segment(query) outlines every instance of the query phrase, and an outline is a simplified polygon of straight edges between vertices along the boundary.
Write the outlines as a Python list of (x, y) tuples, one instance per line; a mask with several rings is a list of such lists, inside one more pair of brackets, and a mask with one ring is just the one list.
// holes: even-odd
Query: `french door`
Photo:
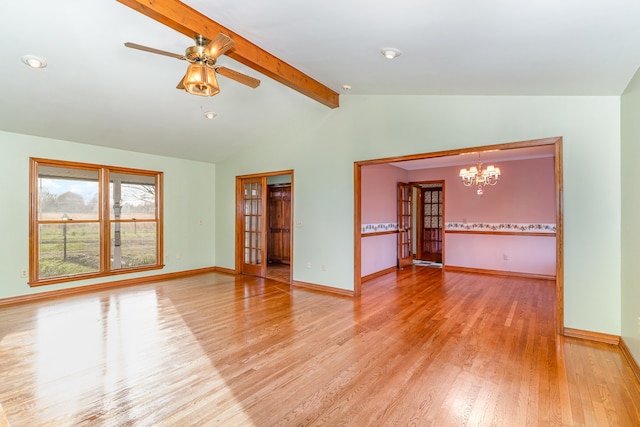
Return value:
[(398, 215), (398, 268), (403, 268), (412, 265), (413, 261), (413, 257), (412, 250), (413, 250), (412, 233), (413, 216), (412, 209), (412, 184), (398, 182), (398, 207), (397, 211)]
[(443, 184), (426, 184), (419, 186), (419, 190), (420, 200), (418, 204), (417, 217), (418, 224), (422, 223), (417, 228), (417, 248), (416, 253), (418, 259), (428, 261), (442, 263), (443, 237)]
[(240, 273), (254, 276), (265, 277), (266, 273), (265, 251), (266, 233), (266, 217), (263, 213), (266, 197), (266, 177), (242, 178), (238, 190), (237, 213), (240, 220), (237, 244), (241, 248)]
[[(292, 265), (293, 259), (291, 222), (293, 201), (293, 169), (280, 171), (240, 176), (236, 176), (236, 221), (235, 272), (237, 273), (267, 278), (269, 238), (268, 240), (269, 222), (279, 220), (281, 224), (279, 228), (280, 234), (276, 240), (283, 246), (278, 254), (281, 258), (279, 262)], [(280, 196), (282, 210), (278, 212), (270, 211), (268, 193), (268, 184), (282, 186), (284, 191), (285, 183), (288, 183), (286, 195)], [(271, 233), (272, 241), (274, 237), (272, 229)], [(274, 184), (273, 181), (280, 182), (280, 184)]]

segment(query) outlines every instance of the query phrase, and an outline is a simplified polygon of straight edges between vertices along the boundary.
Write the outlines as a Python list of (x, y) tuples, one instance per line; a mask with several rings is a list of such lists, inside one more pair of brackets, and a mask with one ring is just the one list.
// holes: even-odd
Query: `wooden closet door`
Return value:
[(270, 186), (268, 192), (268, 262), (290, 264), (290, 254), (291, 250), (290, 246), (291, 236), (291, 186)]

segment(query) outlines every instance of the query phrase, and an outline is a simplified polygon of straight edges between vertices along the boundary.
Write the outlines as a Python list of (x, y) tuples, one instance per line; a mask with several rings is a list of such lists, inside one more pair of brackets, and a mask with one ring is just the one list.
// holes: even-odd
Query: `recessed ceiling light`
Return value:
[(392, 59), (396, 58), (402, 54), (403, 53), (399, 50), (395, 48), (383, 48), (382, 50), (381, 48), (381, 53), (388, 59)]
[(347, 84), (344, 84), (342, 87), (343, 91), (346, 92), (350, 92), (352, 90), (352, 86)]
[(205, 118), (210, 119), (210, 120), (214, 119), (217, 115), (216, 113), (211, 111), (208, 111), (203, 114)]
[(42, 58), (32, 55), (25, 55), (21, 57), (22, 62), (28, 66), (32, 68), (44, 68), (47, 66), (47, 62)]

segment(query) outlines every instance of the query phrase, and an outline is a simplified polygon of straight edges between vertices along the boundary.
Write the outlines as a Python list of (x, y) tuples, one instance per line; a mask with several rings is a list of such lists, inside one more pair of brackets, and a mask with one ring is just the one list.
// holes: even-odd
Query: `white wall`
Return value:
[[(564, 137), (565, 295), (565, 327), (614, 334), (620, 334), (620, 178), (618, 174), (596, 174), (594, 169), (617, 171), (620, 167), (620, 97), (497, 97), (437, 96), (349, 96), (341, 97), (342, 107), (334, 110), (302, 101), (298, 114), (276, 134), (267, 134), (259, 141), (255, 141), (254, 149), (216, 165), (216, 264), (221, 267), (234, 268), (234, 216), (236, 175), (286, 169), (295, 169), (295, 192), (294, 219), (303, 223), (294, 232), (293, 274), (295, 280), (353, 290), (354, 276), (353, 208), (354, 204), (353, 174), (355, 161), (557, 136)], [(305, 268), (307, 261), (312, 263), (312, 269)], [(325, 272), (319, 268), (322, 263), (327, 267)]]
[(622, 179), (622, 246), (621, 329), (621, 336), (637, 362), (640, 364), (640, 329), (640, 287), (640, 191), (637, 186), (640, 181), (640, 170), (637, 165), (640, 155), (640, 70), (632, 80), (622, 97), (621, 108), (622, 138), (622, 165), (621, 169)]
[(36, 157), (144, 169), (164, 172), (164, 244), (166, 259), (165, 268), (142, 273), (118, 275), (117, 280), (215, 266), (215, 202), (214, 198), (215, 176), (215, 165), (111, 149), (31, 136), (0, 132), (0, 145), (2, 152), (0, 167), (6, 180), (0, 187), (0, 234), (2, 238), (0, 248), (0, 298), (10, 297), (110, 281), (115, 279), (111, 277), (30, 288), (26, 279), (20, 276), (21, 270), (28, 270), (29, 253), (29, 157)]

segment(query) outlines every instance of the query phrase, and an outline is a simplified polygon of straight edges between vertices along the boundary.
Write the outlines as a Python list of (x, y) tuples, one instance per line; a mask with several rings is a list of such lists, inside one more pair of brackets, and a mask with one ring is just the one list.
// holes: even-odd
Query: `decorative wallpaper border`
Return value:
[(538, 223), (474, 223), (448, 222), (445, 225), (445, 231), (459, 231), (482, 232), (498, 232), (513, 233), (556, 233), (556, 224)]
[(362, 234), (374, 233), (389, 232), (396, 232), (398, 229), (398, 223), (379, 223), (377, 224), (362, 224), (361, 229)]
[[(557, 229), (556, 224), (540, 223), (495, 223), (447, 222), (445, 225), (445, 231), (489, 232), (498, 233), (502, 232), (507, 233), (544, 233), (555, 234)], [(378, 223), (376, 224), (362, 224), (361, 233), (366, 234), (392, 232), (398, 231), (398, 223)]]

